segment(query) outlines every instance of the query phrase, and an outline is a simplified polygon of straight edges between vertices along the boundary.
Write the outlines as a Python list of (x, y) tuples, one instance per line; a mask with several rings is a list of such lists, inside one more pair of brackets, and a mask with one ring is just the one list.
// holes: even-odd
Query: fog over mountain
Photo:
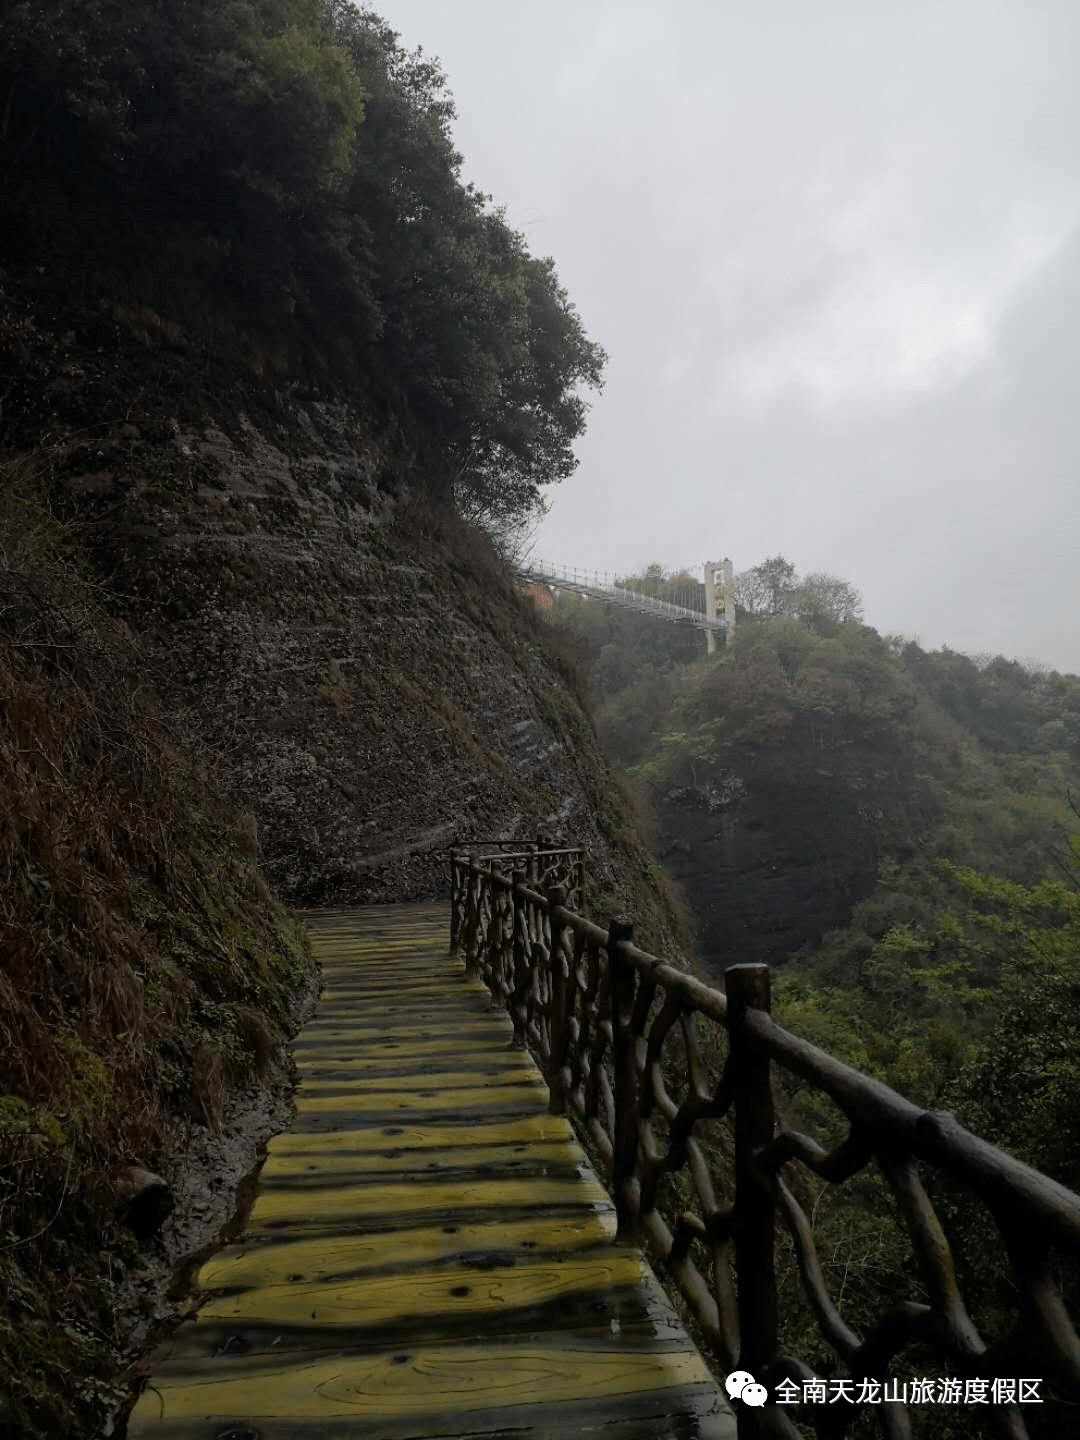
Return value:
[(440, 57), (459, 105), (456, 133), (470, 179), (499, 198), (535, 253), (551, 253), (590, 333), (610, 351), (606, 390), (595, 403), (577, 474), (556, 492), (536, 550), (571, 565), (628, 570), (652, 559), (679, 565), (730, 555), (739, 569), (782, 551), (803, 571), (831, 570), (860, 587), (870, 624), (971, 652), (998, 651), (1080, 671), (1080, 619), (1070, 596), (1080, 512), (1075, 476), (1080, 424), (1076, 323), (1080, 260), (1080, 94), (1073, 82), (1080, 12), (1069, 0), (961, 0), (893, 6), (775, 0), (768, 5), (681, 3), (670, 12), (638, 3), (393, 0), (384, 11), (405, 42)]

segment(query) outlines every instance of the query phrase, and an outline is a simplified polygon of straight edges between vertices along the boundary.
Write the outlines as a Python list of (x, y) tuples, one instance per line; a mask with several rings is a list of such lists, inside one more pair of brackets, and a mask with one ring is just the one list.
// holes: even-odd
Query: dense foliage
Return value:
[[(485, 196), (464, 181), (452, 138), (453, 103), (438, 64), (404, 50), (385, 21), (342, 0), (149, 0), (135, 9), (106, 0), (17, 0), (0, 15), (0, 230), (7, 232), (0, 261), (30, 275), (46, 309), (78, 299), (111, 321), (117, 304), (151, 309), (159, 334), (194, 352), (228, 342), (268, 380), (349, 398), (406, 435), (428, 487), (498, 518), (527, 514), (541, 504), (541, 489), (573, 471), (572, 443), (585, 424), (584, 387), (599, 387), (604, 353), (589, 341), (549, 259), (536, 259)], [(15, 376), (7, 413), (26, 401)]]

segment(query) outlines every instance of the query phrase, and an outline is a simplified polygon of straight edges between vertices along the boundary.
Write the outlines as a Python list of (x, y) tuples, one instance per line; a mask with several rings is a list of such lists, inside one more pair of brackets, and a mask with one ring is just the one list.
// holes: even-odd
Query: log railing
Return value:
[[(1023, 1440), (1028, 1434), (1019, 1406), (1009, 1402), (1011, 1378), (1037, 1377), (1074, 1402), (1080, 1399), (1080, 1342), (1056, 1280), (1057, 1257), (1080, 1258), (1080, 1197), (966, 1130), (949, 1113), (927, 1111), (780, 1027), (770, 1016), (768, 967), (739, 964), (725, 971), (726, 995), (633, 945), (631, 925), (615, 920), (605, 930), (568, 908), (565, 884), (530, 885), (524, 855), (475, 858), (457, 853), (453, 858), (453, 940), (513, 1020), (515, 1043), (531, 1048), (548, 1080), (551, 1112), (575, 1115), (607, 1168), (621, 1237), (643, 1240), (684, 1300), (722, 1368), (748, 1370), (776, 1396), (778, 1385), (802, 1399), (822, 1377), (779, 1345), (774, 1231), (779, 1220), (790, 1235), (799, 1277), (821, 1341), (853, 1383), (842, 1403), (739, 1406), (740, 1437), (799, 1437), (795, 1417), (820, 1437), (844, 1437), (875, 1399), (879, 1433), (891, 1440), (912, 1435), (909, 1409), (888, 1389), (890, 1365), (909, 1344), (933, 1353), (948, 1375), (966, 1377), (1002, 1402), (979, 1405), (983, 1432)], [(893, 1299), (863, 1335), (850, 1328), (827, 1286), (804, 1196), (816, 1185), (837, 1186), (874, 1167), (887, 1183), (910, 1242), (922, 1299)], [(993, 1219), (1015, 1288), (1016, 1322), (1008, 1333), (986, 1343), (962, 1300), (945, 1231), (921, 1175), (923, 1170), (980, 1199)], [(846, 1122), (846, 1137), (828, 1150), (806, 1134), (776, 1128), (773, 1098), (774, 1066), (832, 1100)], [(730, 1164), (714, 1160), (725, 1145)]]
[(451, 947), (456, 950), (460, 944), (459, 921), (466, 912), (465, 898), (468, 870), (462, 861), (469, 861), (480, 869), (505, 875), (521, 874), (521, 879), (535, 891), (542, 892), (554, 886), (562, 887), (567, 903), (583, 907), (585, 902), (584, 854), (578, 847), (560, 848), (541, 836), (533, 840), (506, 838), (470, 840), (468, 857), (451, 848), (450, 855), (451, 916)]

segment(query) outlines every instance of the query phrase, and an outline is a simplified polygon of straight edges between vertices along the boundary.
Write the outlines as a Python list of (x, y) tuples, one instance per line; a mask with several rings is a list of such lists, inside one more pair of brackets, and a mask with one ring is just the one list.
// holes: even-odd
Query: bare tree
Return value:
[(798, 582), (795, 568), (784, 556), (778, 555), (764, 561), (750, 570), (736, 575), (734, 584), (736, 605), (749, 617), (761, 619), (791, 612), (791, 604)]
[(520, 568), (526, 564), (534, 548), (539, 527), (548, 512), (549, 502), (539, 498), (527, 511), (508, 511), (487, 506), (478, 496), (466, 493), (457, 497), (458, 508), (463, 517), (487, 534), (506, 563), (512, 568)]
[(838, 577), (824, 572), (815, 572), (799, 578), (793, 565), (780, 554), (735, 577), (735, 597), (737, 606), (749, 619), (765, 619), (784, 615), (793, 616), (820, 633), (827, 633), (838, 624), (862, 622), (862, 596), (854, 586)]
[(803, 577), (793, 598), (793, 614), (813, 629), (820, 631), (841, 623), (861, 623), (863, 615), (861, 594), (854, 586), (836, 576), (823, 572), (816, 572)]

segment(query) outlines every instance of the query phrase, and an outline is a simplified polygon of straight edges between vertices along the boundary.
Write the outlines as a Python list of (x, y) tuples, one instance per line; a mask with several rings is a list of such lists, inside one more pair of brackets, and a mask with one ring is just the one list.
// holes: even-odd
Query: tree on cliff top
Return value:
[(55, 288), (68, 282), (72, 296), (150, 305), (194, 331), (200, 316), (228, 314), (249, 332), (272, 341), (280, 372), (365, 401), (407, 432), (426, 485), (500, 521), (537, 511), (543, 487), (571, 474), (587, 408), (581, 391), (600, 387), (605, 353), (589, 340), (549, 258), (535, 258), (489, 198), (464, 181), (451, 133), (454, 105), (438, 62), (403, 49), (386, 21), (343, 0), (145, 0), (138, 17), (104, 0), (17, 0), (0, 17), (0, 259), (27, 267), (44, 266)]
[(766, 619), (786, 615), (798, 619), (819, 634), (829, 635), (838, 624), (862, 622), (862, 599), (858, 590), (849, 582), (825, 572), (815, 572), (799, 578), (793, 564), (780, 554), (766, 560), (735, 577), (735, 598), (738, 609), (746, 619)]

